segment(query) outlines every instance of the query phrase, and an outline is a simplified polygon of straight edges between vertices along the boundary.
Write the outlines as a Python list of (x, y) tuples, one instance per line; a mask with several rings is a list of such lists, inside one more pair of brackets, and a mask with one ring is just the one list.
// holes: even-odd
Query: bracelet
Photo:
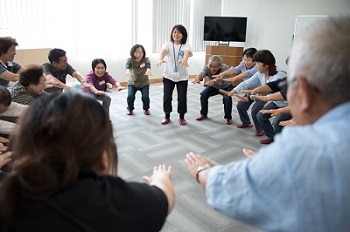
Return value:
[(199, 174), (200, 172), (210, 168), (210, 166), (207, 162), (206, 164), (201, 166), (197, 168), (196, 179), (198, 183), (200, 183), (199, 178)]
[(81, 81), (81, 83), (86, 82), (86, 80), (85, 79)]

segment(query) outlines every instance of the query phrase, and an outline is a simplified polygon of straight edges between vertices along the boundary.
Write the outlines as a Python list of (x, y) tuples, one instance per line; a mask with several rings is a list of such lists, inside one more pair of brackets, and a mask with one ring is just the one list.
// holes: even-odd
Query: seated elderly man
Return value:
[(217, 166), (202, 156), (191, 153), (187, 155), (186, 162), (190, 172), (206, 190), (207, 202), (215, 209), (233, 218), (263, 229), (267, 231), (312, 231), (323, 232), (334, 231), (341, 232), (349, 231), (350, 225), (349, 173), (350, 167), (349, 157), (350, 145), (350, 88), (350, 49), (346, 49), (350, 43), (350, 16), (343, 17), (328, 17), (317, 21), (296, 39), (291, 52), (289, 66), (287, 99), (294, 119), (298, 125), (286, 128), (279, 134), (275, 136), (273, 143), (257, 151), (255, 155), (243, 160), (225, 165)]
[[(207, 76), (209, 80), (206, 84), (207, 86), (200, 94), (200, 101), (201, 105), (200, 116), (196, 118), (197, 121), (201, 121), (207, 118), (208, 112), (208, 99), (213, 96), (220, 94), (223, 96), (224, 111), (225, 113), (224, 117), (227, 125), (232, 125), (232, 98), (226, 95), (220, 93), (219, 90), (222, 89), (227, 91), (231, 91), (234, 87), (231, 82), (226, 82), (222, 80), (217, 80), (211, 76), (218, 74), (231, 68), (228, 65), (224, 64), (222, 59), (220, 56), (214, 55), (209, 58), (208, 65), (205, 65), (202, 71), (197, 75), (195, 79), (192, 83), (196, 84), (200, 82), (203, 78)], [(229, 75), (227, 75), (223, 78), (229, 78)]]

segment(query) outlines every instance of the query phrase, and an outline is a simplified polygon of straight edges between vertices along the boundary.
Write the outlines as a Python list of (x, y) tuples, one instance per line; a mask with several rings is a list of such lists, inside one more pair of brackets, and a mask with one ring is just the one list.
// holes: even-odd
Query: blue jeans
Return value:
[[(260, 124), (265, 132), (266, 136), (270, 139), (273, 140), (275, 134), (280, 133), (283, 128), (283, 127), (279, 125), (279, 122), (291, 119), (293, 117), (289, 114), (280, 114), (276, 116), (273, 120), (273, 127), (270, 122), (271, 114), (262, 114), (260, 111), (257, 115), (258, 121), (259, 119)], [(265, 107), (264, 105), (263, 110), (276, 109), (280, 108), (274, 102), (270, 102)]]
[(127, 109), (132, 110), (134, 110), (134, 105), (136, 93), (139, 90), (141, 93), (141, 97), (143, 104), (143, 110), (148, 110), (150, 107), (149, 86), (150, 87), (148, 83), (147, 85), (141, 88), (136, 88), (136, 87), (132, 85), (128, 85), (128, 89), (127, 104), (128, 104)]
[[(225, 113), (224, 118), (227, 119), (232, 119), (232, 97), (225, 94), (221, 94), (218, 89), (211, 86), (207, 86), (200, 94), (200, 99), (201, 107), (200, 114), (206, 117), (207, 117), (208, 111), (208, 99), (212, 96), (214, 96), (220, 94), (223, 96), (224, 112)], [(231, 85), (226, 88), (223, 90), (230, 91), (234, 88), (234, 87), (235, 86)]]
[(170, 80), (165, 78), (163, 78), (163, 94), (164, 92), (163, 99), (163, 109), (165, 114), (170, 114), (172, 111), (172, 97), (173, 91), (176, 85), (177, 90), (178, 100), (178, 113), (184, 115), (187, 111), (187, 94), (188, 80), (176, 82)]
[(256, 116), (259, 112), (264, 106), (266, 102), (258, 100), (256, 100), (254, 101), (244, 102), (240, 101), (238, 102), (236, 107), (237, 107), (238, 112), (243, 125), (250, 125), (251, 123), (248, 113), (249, 112), (247, 112), (251, 104), (253, 104), (251, 111), (251, 115), (255, 126), (256, 131), (262, 131), (263, 129), (260, 124)]

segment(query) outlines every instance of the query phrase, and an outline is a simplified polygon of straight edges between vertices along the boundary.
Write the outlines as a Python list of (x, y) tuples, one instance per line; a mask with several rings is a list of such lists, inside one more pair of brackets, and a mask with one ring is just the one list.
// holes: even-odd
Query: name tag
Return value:
[(105, 84), (105, 83), (104, 79), (103, 81), (99, 82), (100, 87), (101, 86)]
[(140, 66), (140, 68), (144, 68), (145, 67), (145, 63), (142, 63)]

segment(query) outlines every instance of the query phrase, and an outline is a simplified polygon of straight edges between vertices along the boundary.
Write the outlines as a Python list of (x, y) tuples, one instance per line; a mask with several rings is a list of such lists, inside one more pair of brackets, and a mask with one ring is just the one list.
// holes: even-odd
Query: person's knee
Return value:
[(225, 95), (224, 97), (223, 95), (223, 103), (226, 104), (232, 104), (232, 98)]
[(143, 96), (141, 97), (142, 101), (149, 101), (149, 96)]
[(251, 114), (254, 115), (256, 115), (260, 113), (261, 114), (260, 112), (261, 108), (253, 107), (251, 110)]
[[(262, 116), (264, 115), (260, 112), (259, 112), (257, 114), (256, 112), (256, 117), (259, 121), (263, 121), (266, 119)], [(252, 113), (253, 113), (253, 112), (252, 111)]]
[(273, 120), (272, 125), (274, 128), (278, 129), (280, 127), (279, 122), (281, 121), (277, 120)]
[(127, 96), (127, 99), (134, 100), (135, 99), (135, 95), (130, 94), (130, 95)]
[(264, 114), (260, 112), (257, 112), (256, 115), (257, 119), (262, 122), (264, 121), (268, 121), (271, 117), (271, 115), (269, 114)]
[(208, 100), (209, 99), (209, 95), (204, 92), (201, 92), (200, 95), (200, 100)]

